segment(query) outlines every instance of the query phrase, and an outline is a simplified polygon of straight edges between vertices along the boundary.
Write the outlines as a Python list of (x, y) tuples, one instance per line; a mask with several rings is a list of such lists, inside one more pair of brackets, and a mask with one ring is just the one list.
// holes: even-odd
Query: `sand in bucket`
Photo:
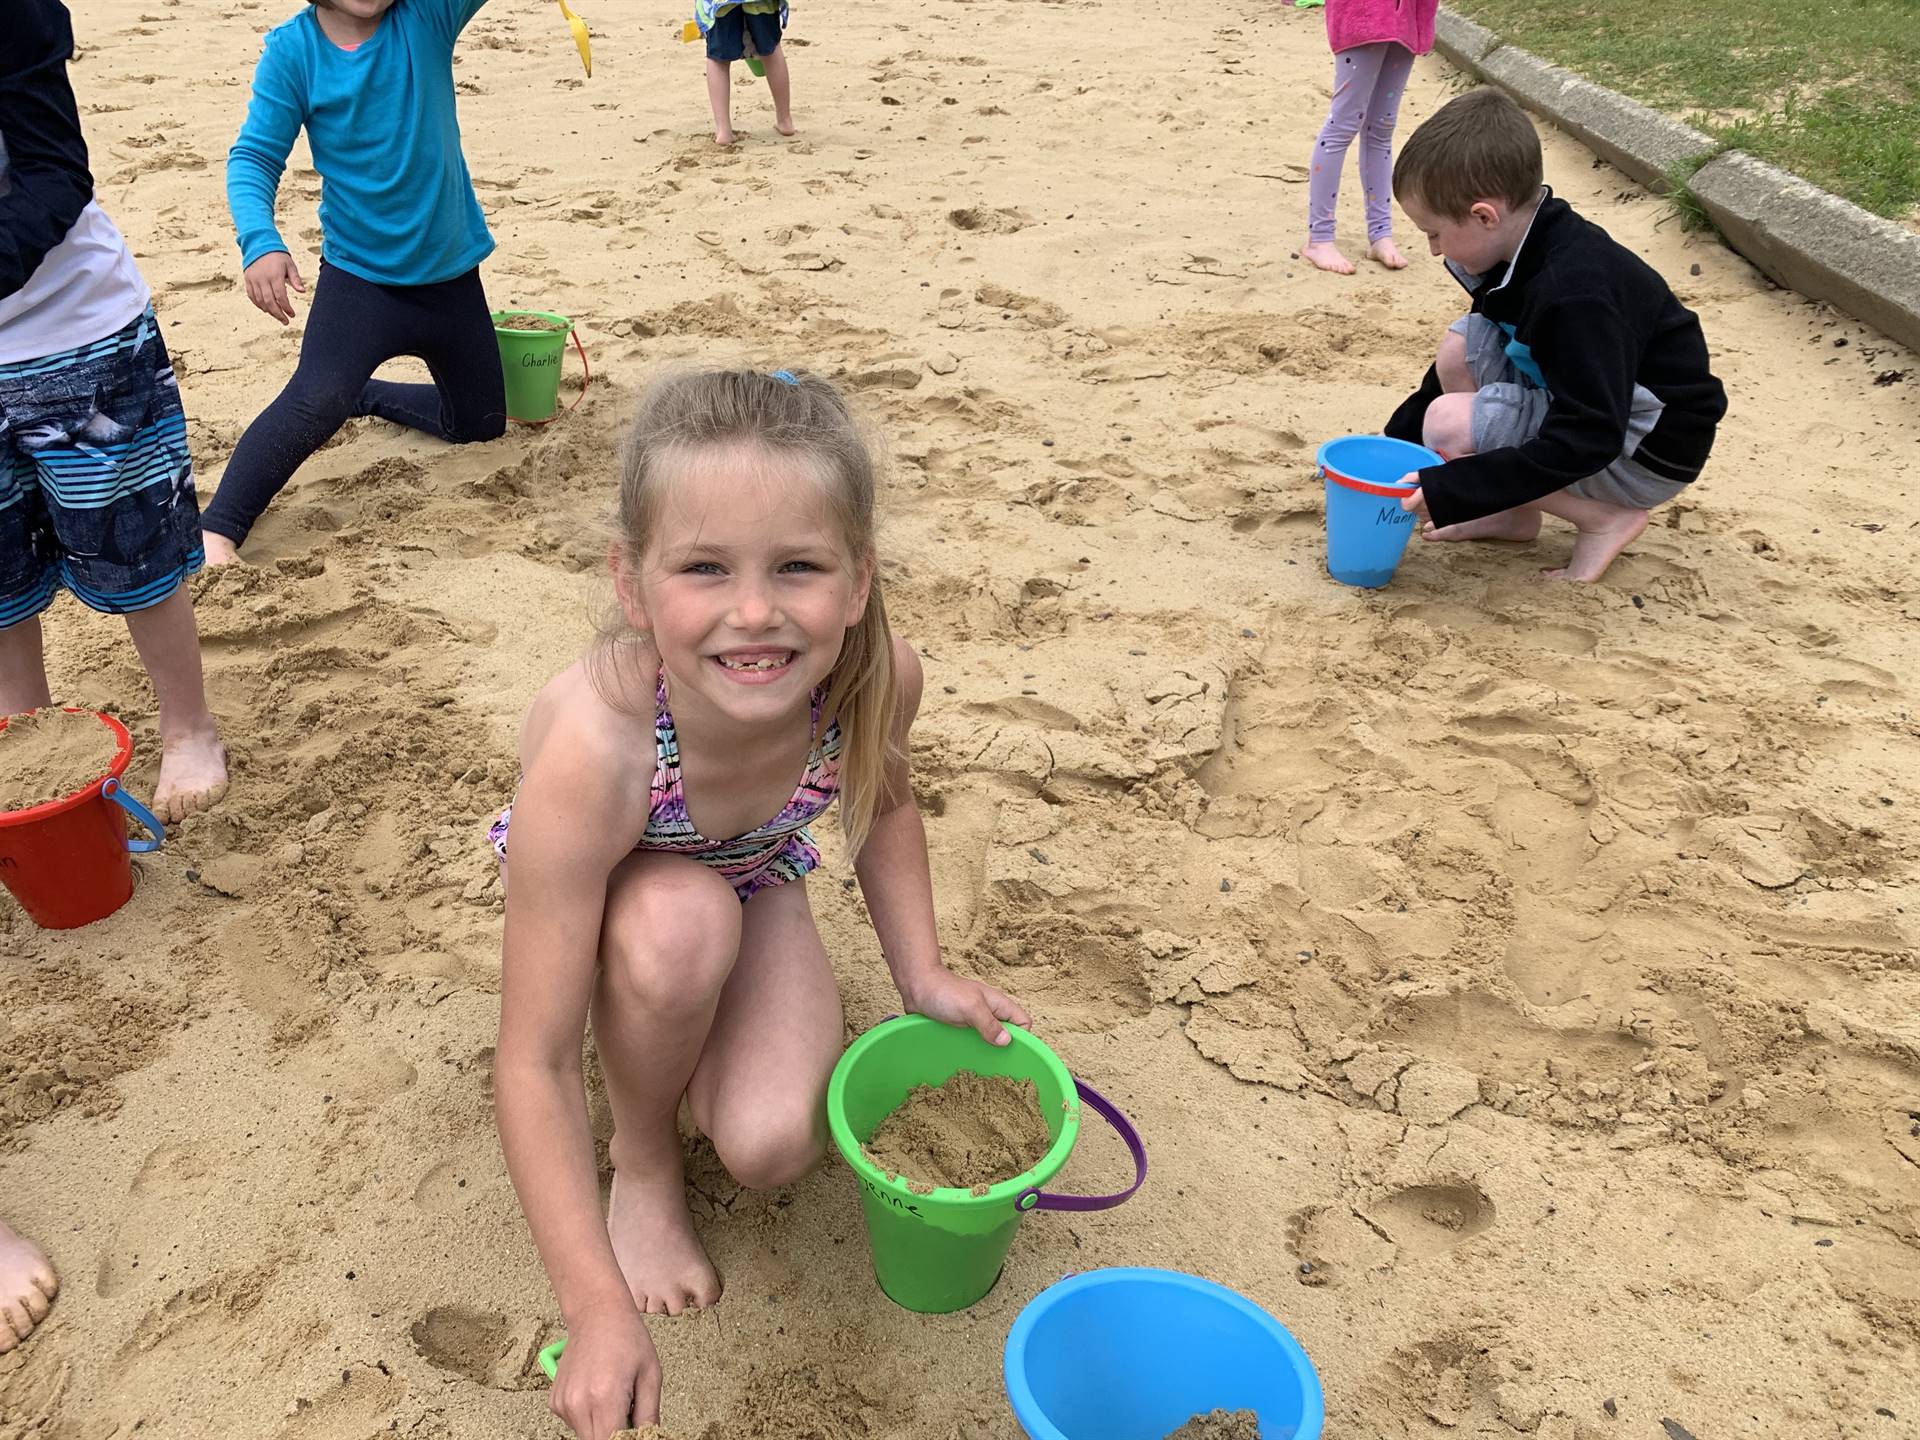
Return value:
[(10, 717), (0, 736), (0, 812), (25, 810), (66, 798), (109, 775), (118, 750), (118, 739), (92, 712), (45, 708)]
[(492, 312), (503, 372), (507, 413), (512, 420), (538, 422), (552, 419), (557, 412), (563, 356), (574, 323), (568, 317), (550, 312), (514, 310)]
[(1249, 1410), (1230, 1411), (1215, 1410), (1207, 1414), (1198, 1415), (1167, 1436), (1164, 1440), (1262, 1440), (1258, 1414)]
[(864, 1154), (891, 1179), (900, 1178), (918, 1195), (941, 1187), (965, 1189), (974, 1196), (984, 1196), (993, 1185), (1022, 1174), (1044, 1159), (1053, 1142), (1040, 1111), (1034, 1082), (961, 1070), (938, 1086), (916, 1086), (862, 1147)]

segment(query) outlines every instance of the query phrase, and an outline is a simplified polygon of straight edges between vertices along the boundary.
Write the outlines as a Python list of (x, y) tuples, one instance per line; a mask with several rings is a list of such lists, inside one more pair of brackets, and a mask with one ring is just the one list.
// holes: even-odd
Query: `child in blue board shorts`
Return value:
[(695, 22), (706, 40), (706, 75), (716, 143), (723, 146), (735, 143), (730, 114), (731, 64), (752, 54), (762, 61), (776, 113), (775, 128), (784, 137), (797, 133), (791, 116), (790, 74), (780, 37), (789, 20), (787, 0), (696, 0)]
[[(267, 34), (245, 123), (229, 154), (226, 189), (242, 253), (248, 299), (284, 326), (295, 314), (287, 291), (307, 288), (274, 222), (274, 203), (284, 163), (303, 125), (321, 181), (322, 258), (298, 365), (291, 383), (243, 434), (203, 520), (208, 563), (232, 561), (259, 515), (302, 463), (352, 417), (374, 415), (458, 443), (491, 440), (505, 432), (504, 387), (494, 330), (477, 266), (494, 248), (461, 151), (452, 67), (456, 38), (486, 0), (319, 0)], [(425, 360), (433, 383), (405, 384), (371, 379), (380, 364), (407, 354)]]
[[(44, 666), (40, 615), (63, 587), (95, 611), (122, 614), (158, 697), (163, 754), (154, 808), (172, 821), (213, 802), (226, 786), (225, 757), (204, 694), (197, 630), (184, 580), (202, 565), (198, 512), (180, 395), (144, 282), (118, 230), (97, 203), (66, 64), (74, 48), (71, 18), (59, 0), (8, 0), (0, 30), (0, 714), (15, 714), (53, 703)], [(23, 1342), (47, 1314), (59, 1284), (45, 1254), (0, 1220), (0, 1353)]]

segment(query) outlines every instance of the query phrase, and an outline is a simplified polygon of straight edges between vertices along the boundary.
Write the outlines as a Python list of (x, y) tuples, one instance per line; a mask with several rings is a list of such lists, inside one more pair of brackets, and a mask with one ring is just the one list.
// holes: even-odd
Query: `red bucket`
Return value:
[[(155, 851), (165, 836), (159, 819), (120, 789), (119, 780), (132, 756), (133, 746), (127, 730), (112, 716), (67, 706), (68, 713), (92, 713), (116, 738), (116, 753), (106, 775), (64, 798), (23, 810), (0, 812), (0, 879), (36, 924), (49, 929), (74, 929), (110, 915), (131, 897), (133, 885), (129, 853)], [(140, 842), (128, 838), (123, 812), (132, 814), (153, 836)], [(0, 731), (9, 721), (0, 716)]]

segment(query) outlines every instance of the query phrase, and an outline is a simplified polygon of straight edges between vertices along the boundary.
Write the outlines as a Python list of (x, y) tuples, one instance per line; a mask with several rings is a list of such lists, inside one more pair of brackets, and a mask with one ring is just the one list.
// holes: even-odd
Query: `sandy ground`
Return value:
[[(1381, 422), (1462, 300), (1435, 261), (1336, 280), (1292, 260), (1328, 65), (1319, 15), (1269, 3), (1200, 7), (965, 0), (796, 13), (790, 36), (801, 137), (778, 142), (763, 87), (739, 89), (739, 149), (711, 148), (697, 56), (666, 14), (592, 3), (597, 73), (586, 83), (550, 4), (493, 0), (460, 52), (468, 156), (501, 248), (484, 270), (492, 299), (573, 313), (597, 368), (586, 403), (566, 422), (459, 452), (365, 421), (308, 464), (233, 569), (196, 585), (213, 693), (237, 766), (233, 795), (141, 864), (136, 900), (107, 923), (60, 936), (0, 912), (0, 1209), (53, 1252), (67, 1285), (44, 1332), (0, 1364), (0, 1437), (554, 1437), (532, 1356), (558, 1318), (499, 1159), (489, 1103), (501, 907), (482, 826), (512, 786), (518, 713), (589, 632), (615, 435), (652, 367), (670, 359), (807, 365), (842, 377), (891, 437), (889, 602), (930, 675), (916, 753), (950, 955), (1027, 1000), (1046, 1039), (1140, 1120), (1155, 1166), (1145, 1191), (1111, 1215), (1030, 1218), (996, 1291), (966, 1314), (913, 1317), (874, 1289), (842, 1164), (778, 1195), (742, 1194), (701, 1156), (694, 1205), (729, 1288), (717, 1310), (656, 1325), (675, 1431), (774, 1437), (1012, 1438), (998, 1351), (1019, 1306), (1061, 1273), (1120, 1263), (1184, 1267), (1237, 1287), (1285, 1319), (1321, 1368), (1333, 1435), (1750, 1440), (1920, 1436), (1920, 893), (1915, 357), (1784, 292), (1565, 139), (1548, 137), (1549, 179), (1666, 274), (1703, 315), (1735, 408), (1708, 474), (1595, 589), (1539, 581), (1565, 547), (1418, 549), (1388, 591), (1354, 593), (1324, 578), (1313, 445)], [(79, 88), (101, 190), (156, 287), (209, 491), (242, 427), (291, 372), (296, 342), (245, 304), (222, 198), (222, 167), (272, 2), (80, 0)], [(157, 765), (151, 699), (120, 629), (63, 602), (49, 620), (57, 695), (116, 709), (137, 731), (136, 789)], [(857, 1029), (896, 1005), (838, 854), (811, 887)], [(1125, 1155), (1094, 1126), (1064, 1180), (1089, 1191), (1122, 1183)], [(317, 180), (292, 170), (282, 216), (313, 275)], [(1402, 118), (1403, 134), (1456, 82), (1423, 59)]]

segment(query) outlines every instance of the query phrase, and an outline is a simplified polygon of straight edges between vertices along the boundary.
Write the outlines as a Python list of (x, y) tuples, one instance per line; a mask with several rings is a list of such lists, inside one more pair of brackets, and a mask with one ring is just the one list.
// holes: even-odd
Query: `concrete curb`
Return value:
[(1459, 68), (1499, 87), (1639, 182), (1662, 194), (1672, 188), (1667, 174), (1674, 166), (1702, 163), (1689, 184), (1731, 247), (1777, 283), (1837, 307), (1920, 353), (1920, 236), (1739, 151), (1720, 151), (1711, 137), (1501, 41), (1498, 35), (1444, 8), (1436, 20), (1436, 49)]

